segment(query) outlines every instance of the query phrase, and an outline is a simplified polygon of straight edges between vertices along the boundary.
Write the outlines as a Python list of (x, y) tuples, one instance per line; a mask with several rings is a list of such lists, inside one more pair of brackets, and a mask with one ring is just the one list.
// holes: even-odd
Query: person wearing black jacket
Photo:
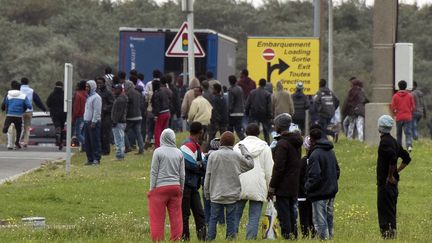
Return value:
[(234, 129), (239, 139), (242, 140), (246, 137), (245, 136), (242, 125), (242, 120), (244, 116), (244, 106), (245, 104), (243, 91), (241, 87), (237, 84), (237, 80), (236, 76), (232, 75), (229, 78), (230, 87), (228, 91), (228, 98), (229, 120), (229, 129), (233, 133)]
[(169, 127), (173, 128), (174, 131), (177, 131), (181, 129), (178, 126), (177, 120), (180, 119), (181, 115), (181, 106), (179, 90), (174, 84), (173, 86), (173, 79), (172, 75), (167, 75), (166, 78), (167, 84), (166, 84), (172, 95), (171, 94), (170, 111), (171, 115), (169, 123)]
[(301, 135), (298, 133), (292, 133), (288, 131), (291, 124), (291, 116), (286, 113), (282, 113), (275, 118), (274, 121), (276, 132), (281, 135), (278, 138), (277, 144), (273, 151), (273, 157), (274, 163), (272, 175), (269, 187), (268, 198), (273, 199), (274, 194), (276, 197), (275, 205), (278, 213), (278, 218), (280, 223), (282, 236), (286, 239), (293, 239), (297, 238), (297, 233), (296, 218), (297, 214), (296, 210), (298, 193), (301, 161), (301, 148), (303, 141)]
[(114, 93), (115, 98), (114, 102), (112, 106), (111, 118), (112, 124), (112, 131), (116, 148), (116, 156), (117, 160), (123, 160), (125, 153), (125, 133), (126, 123), (127, 107), (128, 99), (126, 95), (122, 91), (123, 88), (121, 84), (115, 84), (112, 89)]
[[(392, 239), (396, 238), (396, 231), (397, 227), (396, 222), (396, 208), (398, 193), (398, 189), (399, 173), (410, 163), (411, 159), (409, 153), (391, 136), (390, 132), (395, 121), (389, 115), (383, 115), (378, 120), (378, 129), (381, 135), (380, 143), (378, 148), (377, 169), (376, 168), (377, 177), (378, 197), (377, 195), (378, 217), (379, 225), (381, 234), (384, 239)], [(398, 168), (397, 166), (397, 162), (398, 158), (402, 158), (402, 162)]]
[(228, 121), (228, 109), (227, 104), (223, 96), (222, 92), (222, 88), (220, 84), (216, 83), (213, 86), (213, 98), (211, 103), (213, 107), (212, 111), (212, 115), (209, 127), (208, 134), (209, 134), (208, 141), (208, 148), (210, 148), (210, 143), (215, 137), (217, 132), (221, 134), (227, 131)]
[(170, 105), (172, 94), (171, 90), (166, 87), (167, 79), (164, 75), (159, 82), (157, 79), (152, 82), (153, 88), (153, 95), (151, 100), (152, 106), (152, 111), (154, 116), (155, 124), (154, 132), (155, 142), (155, 148), (158, 148), (160, 145), (160, 136), (163, 130), (168, 127), (169, 120), (171, 116), (170, 109)]
[(299, 214), (300, 228), (302, 233), (302, 237), (305, 238), (309, 237), (314, 238), (315, 232), (313, 223), (312, 218), (312, 205), (311, 201), (307, 199), (306, 190), (304, 186), (306, 177), (306, 172), (308, 157), (310, 156), (311, 148), (310, 137), (306, 136), (304, 139), (303, 146), (306, 152), (306, 154), (301, 160), (300, 175), (299, 182), (298, 205)]
[(65, 136), (64, 131), (64, 127), (66, 120), (67, 114), (64, 110), (64, 97), (63, 82), (57, 81), (55, 85), (54, 89), (47, 99), (46, 103), (49, 109), (52, 120), (55, 128), (56, 138), (56, 144), (61, 151), (63, 147), (63, 140)]
[(97, 93), (101, 96), (102, 100), (102, 104), (101, 125), (101, 143), (102, 155), (109, 155), (110, 151), (110, 144), (112, 123), (111, 122), (111, 113), (114, 100), (113, 94), (106, 87), (106, 80), (102, 77), (97, 77), (95, 81), (97, 85)]
[(310, 105), (309, 98), (303, 93), (304, 87), (303, 83), (300, 82), (296, 84), (296, 90), (292, 97), (293, 102), (295, 111), (293, 117), (292, 115), (293, 121), (294, 123), (298, 125), (303, 135), (305, 131), (305, 125), (306, 111), (309, 109)]
[(271, 94), (265, 88), (267, 83), (265, 79), (261, 79), (259, 82), (259, 88), (252, 91), (249, 96), (246, 103), (245, 112), (249, 119), (249, 123), (255, 123), (259, 125), (260, 122), (263, 128), (263, 132), (265, 140), (270, 145), (270, 136), (269, 138), (270, 130), (270, 121), (272, 118), (272, 107)]
[[(142, 136), (141, 131), (141, 125), (142, 121), (141, 110), (142, 95), (136, 90), (132, 82), (124, 82), (124, 89), (128, 99), (126, 125), (126, 133), (128, 138), (125, 140), (126, 150), (124, 151), (128, 152), (131, 151), (131, 143), (130, 139), (136, 138), (138, 145), (138, 152), (135, 154), (139, 155), (144, 153), (144, 145)], [(130, 136), (128, 135), (134, 133)]]
[(333, 212), (335, 195), (338, 191), (338, 179), (340, 174), (340, 170), (338, 164), (333, 148), (333, 144), (326, 139), (322, 138), (322, 130), (315, 128), (311, 130), (310, 135), (312, 149), (306, 171), (306, 176), (305, 187), (307, 195), (307, 199), (312, 202), (313, 220), (317, 236), (322, 240), (333, 238)]

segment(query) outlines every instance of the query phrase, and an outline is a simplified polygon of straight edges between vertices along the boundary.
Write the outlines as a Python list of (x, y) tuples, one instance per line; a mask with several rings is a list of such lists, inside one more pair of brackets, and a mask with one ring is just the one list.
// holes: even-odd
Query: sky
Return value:
[[(427, 4), (432, 4), (432, 0), (399, 0), (399, 3), (411, 4), (416, 3), (421, 6)], [(244, 1), (253, 3), (254, 6), (258, 6), (262, 4), (263, 0), (238, 0), (240, 1)], [(368, 5), (373, 5), (374, 0), (365, 0)], [(345, 0), (333, 0), (334, 4), (337, 4), (342, 2)], [(161, 3), (166, 2), (169, 0), (154, 0), (158, 3)], [(288, 1), (286, 0), (280, 0), (283, 1)], [(312, 0), (308, 0), (310, 1)]]

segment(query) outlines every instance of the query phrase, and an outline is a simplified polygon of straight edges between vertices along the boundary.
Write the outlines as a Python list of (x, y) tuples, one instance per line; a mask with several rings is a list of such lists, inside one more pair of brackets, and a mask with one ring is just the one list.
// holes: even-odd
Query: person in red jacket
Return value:
[(75, 129), (74, 130), (74, 137), (78, 138), (79, 144), (80, 146), (81, 144), (81, 148), (84, 148), (83, 143), (84, 145), (84, 135), (82, 131), (83, 125), (84, 125), (83, 120), (83, 116), (85, 108), (85, 105), (87, 97), (87, 91), (85, 90), (86, 82), (84, 79), (77, 84), (77, 89), (74, 96), (73, 101), (73, 106), (72, 121), (74, 125)]
[(411, 152), (412, 150), (412, 137), (411, 130), (412, 114), (415, 109), (415, 103), (413, 98), (410, 92), (406, 90), (407, 86), (407, 82), (403, 80), (398, 82), (399, 91), (394, 94), (392, 98), (391, 108), (396, 118), (397, 132), (397, 142), (402, 145), (402, 129), (404, 133), (406, 140), (406, 146), (408, 151)]

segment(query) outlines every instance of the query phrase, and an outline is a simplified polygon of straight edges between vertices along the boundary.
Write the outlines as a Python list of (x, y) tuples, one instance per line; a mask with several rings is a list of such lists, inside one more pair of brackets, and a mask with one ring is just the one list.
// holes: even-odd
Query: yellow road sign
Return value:
[(285, 38), (249, 37), (247, 41), (247, 67), (249, 71), (249, 76), (257, 82), (263, 78), (271, 81), (274, 87), (276, 87), (276, 83), (281, 80), (285, 90), (294, 93), (296, 84), (301, 81), (304, 85), (304, 93), (310, 95), (315, 94), (319, 88), (319, 38)]

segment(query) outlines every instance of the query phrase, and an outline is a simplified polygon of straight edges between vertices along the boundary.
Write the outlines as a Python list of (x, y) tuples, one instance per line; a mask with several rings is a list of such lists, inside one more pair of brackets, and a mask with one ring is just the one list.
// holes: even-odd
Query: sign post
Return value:
[(72, 91), (73, 87), (72, 83), (73, 83), (72, 79), (73, 71), (73, 65), (69, 63), (65, 63), (64, 76), (64, 112), (67, 112), (67, 123), (66, 146), (66, 172), (69, 176), (70, 171), (71, 159), (71, 151), (72, 119)]

